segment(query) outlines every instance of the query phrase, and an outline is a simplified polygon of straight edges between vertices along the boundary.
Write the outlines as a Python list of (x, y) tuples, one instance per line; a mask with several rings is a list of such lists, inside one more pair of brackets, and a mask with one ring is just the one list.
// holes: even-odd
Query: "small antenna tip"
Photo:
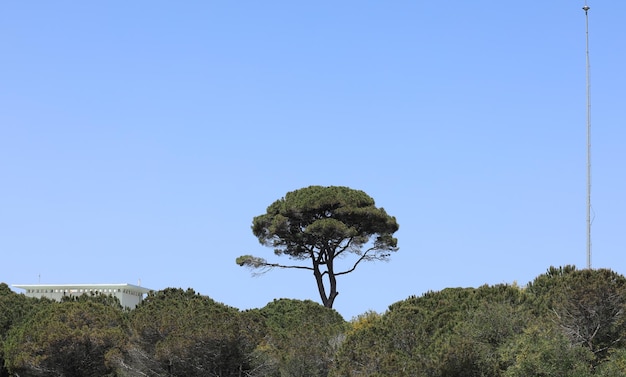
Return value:
[(586, 5), (584, 5), (582, 9), (586, 12), (590, 9), (590, 7)]

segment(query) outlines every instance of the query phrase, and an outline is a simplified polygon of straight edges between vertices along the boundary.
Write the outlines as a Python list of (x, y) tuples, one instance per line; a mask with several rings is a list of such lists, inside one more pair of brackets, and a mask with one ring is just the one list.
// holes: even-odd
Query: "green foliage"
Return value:
[(586, 348), (571, 345), (566, 336), (556, 327), (548, 323), (540, 325), (533, 325), (526, 329), (524, 333), (512, 340), (510, 344), (503, 346), (502, 355), (504, 363), (509, 365), (503, 376), (510, 377), (544, 376), (557, 377), (584, 377), (591, 376), (591, 361), (594, 355)]
[(185, 290), (170, 288), (162, 291), (151, 293), (130, 315), (130, 325), (133, 336), (127, 359), (124, 363), (125, 370), (129, 373), (139, 374), (177, 376), (237, 376), (243, 371), (250, 369), (248, 356), (259, 342), (264, 333), (260, 317), (250, 314), (242, 315), (238, 310), (216, 302), (208, 297), (200, 295), (190, 289)]
[(20, 325), (12, 328), (5, 343), (6, 366), (15, 375), (80, 377), (85, 376), (104, 376), (113, 372), (109, 357), (120, 353), (127, 340), (123, 327), (122, 313), (114, 308), (94, 302), (66, 302), (49, 304)]
[(606, 269), (586, 270), (577, 270), (572, 265), (557, 269), (552, 266), (546, 274), (537, 277), (527, 290), (532, 300), (537, 316), (556, 322), (572, 344), (586, 347), (595, 354), (594, 365), (603, 361), (612, 350), (623, 347), (626, 334), (626, 277)]
[[(312, 270), (314, 274), (322, 302), (327, 307), (332, 307), (338, 292), (336, 288), (336, 277), (353, 271), (361, 261), (387, 260), (391, 253), (398, 250), (397, 239), (392, 236), (399, 228), (395, 218), (387, 214), (383, 208), (377, 208), (373, 199), (363, 191), (337, 186), (311, 186), (290, 192), (269, 206), (265, 214), (255, 217), (252, 226), (253, 233), (263, 245), (273, 248), (276, 255), (285, 255), (294, 260), (310, 262), (310, 266), (300, 265), (284, 265), (268, 262), (262, 258), (246, 255), (236, 258), (237, 264), (255, 269), (284, 268), (296, 268)], [(356, 254), (356, 261), (348, 268), (339, 271), (335, 259), (350, 253)]]
[(626, 277), (609, 270), (577, 270), (572, 266), (549, 269), (522, 290), (516, 285), (483, 286), (478, 288), (450, 288), (393, 303), (385, 313), (366, 312), (346, 323), (337, 312), (314, 302), (284, 299), (276, 300), (259, 309), (241, 312), (193, 291), (172, 288), (152, 293), (133, 311), (123, 311), (118, 302), (107, 296), (83, 296), (69, 298), (60, 303), (33, 299), (13, 293), (5, 284), (0, 284), (0, 354), (8, 369), (0, 370), (0, 377), (17, 376), (126, 376), (173, 377), (177, 376), (290, 377), (384, 377), (514, 377), (531, 376), (614, 377), (626, 375)]
[(4, 343), (11, 328), (16, 327), (19, 325), (38, 310), (51, 303), (51, 301), (44, 299), (40, 300), (27, 297), (21, 294), (17, 294), (10, 289), (8, 285), (4, 283), (0, 283), (0, 377), (5, 377), (10, 375), (5, 367), (4, 354)]
[(525, 291), (533, 301), (533, 305), (535, 315), (540, 316), (544, 315), (552, 309), (556, 298), (554, 294), (555, 290), (561, 283), (564, 277), (576, 271), (576, 267), (572, 265), (566, 265), (568, 266), (555, 268), (557, 267), (552, 266), (543, 274), (536, 277), (533, 281), (528, 283)]
[[(400, 377), (409, 375), (405, 369), (397, 363), (398, 353), (392, 348), (391, 336), (388, 322), (383, 322), (383, 317), (377, 317), (370, 314), (363, 318), (357, 318), (335, 356), (335, 361), (329, 375), (335, 377), (379, 376), (391, 375)], [(415, 376), (420, 376), (415, 369)]]
[(498, 349), (503, 344), (523, 331), (528, 322), (529, 318), (523, 306), (495, 301), (484, 301), (476, 308), (469, 312), (465, 320), (461, 321), (449, 339), (449, 343), (443, 347), (440, 361), (442, 376), (455, 376), (459, 375), (482, 377), (491, 376), (495, 377), (500, 375), (502, 366)]
[(265, 363), (274, 367), (266, 370), (266, 375), (286, 377), (319, 377), (326, 376), (334, 360), (334, 355), (342, 340), (348, 326), (342, 317), (335, 311), (308, 300), (304, 301), (285, 299), (273, 301), (260, 310), (266, 321), (268, 332), (259, 349), (265, 356)]
[(345, 246), (359, 247), (367, 243), (372, 236), (376, 236), (375, 242), (388, 251), (395, 251), (397, 241), (390, 236), (399, 228), (394, 218), (387, 215), (383, 208), (376, 208), (374, 200), (362, 191), (343, 187), (332, 186), (328, 187), (312, 186), (287, 193), (284, 198), (278, 200), (268, 207), (267, 213), (254, 218), (252, 228), (254, 234), (262, 244), (275, 248), (276, 255), (285, 254), (297, 259), (308, 258), (312, 249)]
[[(374, 321), (350, 333), (338, 354), (333, 376), (411, 375), (416, 376), (477, 376), (568, 375), (588, 376), (597, 364), (599, 374), (619, 369), (619, 357), (612, 360), (606, 355), (619, 355), (624, 335), (624, 277), (607, 270), (590, 270), (576, 271), (571, 265), (564, 268), (550, 268), (547, 274), (538, 277), (526, 290), (504, 285), (486, 286), (475, 289), (446, 289), (440, 292), (431, 292), (393, 304), (380, 320)], [(537, 323), (556, 323), (556, 327), (533, 329), (532, 324)]]
[(119, 310), (124, 310), (118, 298), (117, 297), (99, 292), (90, 292), (89, 294), (85, 293), (81, 295), (68, 295), (62, 297), (61, 302), (94, 302), (99, 303), (103, 305), (112, 307)]
[(46, 299), (39, 300), (33, 298), (29, 298), (21, 294), (14, 293), (5, 283), (0, 283), (0, 341), (4, 339), (11, 327), (18, 324), (32, 314), (39, 308), (47, 304), (51, 303), (51, 301)]
[(332, 376), (446, 376), (499, 376), (500, 370), (497, 348), (523, 329), (528, 317), (525, 294), (519, 288), (503, 285), (490, 287), (484, 286), (477, 289), (452, 288), (437, 292), (429, 292), (420, 297), (412, 297), (392, 305), (380, 319), (373, 319), (351, 331), (337, 354), (335, 367), (332, 372)]
[(348, 333), (349, 334), (356, 332), (374, 325), (381, 320), (382, 316), (378, 313), (370, 310), (353, 318), (350, 322), (350, 327)]
[(623, 340), (626, 335), (626, 278), (607, 269), (590, 270), (589, 269), (574, 272), (564, 277), (562, 283), (556, 293), (557, 298), (553, 309), (558, 322), (565, 332), (572, 344), (585, 346), (596, 355), (598, 361), (604, 359), (608, 351), (619, 346), (623, 346)]
[(596, 371), (595, 375), (601, 377), (621, 377), (626, 376), (626, 349), (622, 348), (620, 349), (615, 349), (611, 350), (608, 354), (608, 358), (604, 360), (596, 367)]

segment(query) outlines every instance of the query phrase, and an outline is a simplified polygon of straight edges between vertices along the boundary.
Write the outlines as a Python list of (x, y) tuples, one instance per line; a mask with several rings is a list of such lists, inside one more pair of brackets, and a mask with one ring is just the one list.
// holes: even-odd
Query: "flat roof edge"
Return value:
[(11, 286), (18, 288), (24, 289), (35, 288), (87, 288), (85, 287), (94, 288), (127, 288), (140, 291), (147, 293), (154, 290), (144, 287), (130, 284), (122, 283), (120, 284), (14, 284)]

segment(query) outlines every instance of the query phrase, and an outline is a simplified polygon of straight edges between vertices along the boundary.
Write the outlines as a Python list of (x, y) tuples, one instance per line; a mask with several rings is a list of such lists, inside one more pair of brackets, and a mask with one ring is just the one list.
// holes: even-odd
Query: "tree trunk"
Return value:
[[(314, 260), (313, 266), (313, 270), (315, 278), (317, 283), (318, 291), (320, 295), (320, 297), (324, 306), (329, 307), (328, 304), (329, 298), (326, 294), (326, 292), (323, 280), (323, 276), (319, 268), (319, 263)], [(332, 307), (332, 302), (330, 304)]]
[(338, 294), (337, 289), (337, 285), (336, 276), (334, 272), (333, 259), (329, 258), (327, 263), (327, 267), (330, 289), (329, 296), (327, 300), (324, 304), (325, 307), (332, 308), (334, 303), (334, 301)]

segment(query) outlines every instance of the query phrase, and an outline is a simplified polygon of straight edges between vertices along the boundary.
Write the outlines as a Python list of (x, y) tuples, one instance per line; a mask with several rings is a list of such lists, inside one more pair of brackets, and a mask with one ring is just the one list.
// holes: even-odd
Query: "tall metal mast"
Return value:
[(591, 102), (590, 79), (589, 39), (588, 12), (590, 8), (585, 0), (585, 3), (583, 9), (585, 13), (586, 31), (586, 88), (587, 110), (587, 201), (586, 205), (587, 249), (587, 268), (590, 269), (592, 265), (591, 260), (592, 251), (591, 232), (592, 219), (591, 218)]

